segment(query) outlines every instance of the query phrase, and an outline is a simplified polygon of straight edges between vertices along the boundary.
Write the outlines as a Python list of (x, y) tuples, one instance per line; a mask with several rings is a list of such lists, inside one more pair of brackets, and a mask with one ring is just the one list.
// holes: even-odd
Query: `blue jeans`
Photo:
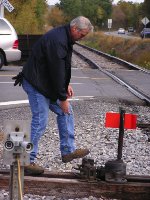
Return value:
[(32, 142), (34, 146), (33, 150), (30, 155), (30, 161), (33, 162), (37, 155), (38, 151), (38, 143), (46, 128), (47, 122), (48, 124), (49, 109), (54, 112), (57, 116), (57, 123), (59, 132), (60, 142), (60, 147), (61, 155), (66, 155), (72, 152), (76, 149), (74, 142), (74, 122), (73, 111), (71, 105), (69, 105), (70, 113), (71, 114), (68, 114), (64, 113), (59, 105), (59, 101), (58, 99), (55, 103), (50, 100), (37, 91), (31, 84), (24, 79), (22, 85), (25, 92), (27, 93), (32, 114), (31, 131), (31, 142)]

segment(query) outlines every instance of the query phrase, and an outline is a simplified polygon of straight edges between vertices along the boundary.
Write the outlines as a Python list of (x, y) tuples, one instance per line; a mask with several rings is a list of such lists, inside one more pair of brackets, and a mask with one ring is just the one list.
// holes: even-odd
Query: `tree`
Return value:
[(50, 26), (54, 26), (52, 27), (58, 26), (64, 24), (66, 20), (64, 16), (63, 11), (58, 8), (59, 7), (52, 7), (48, 13), (46, 17), (47, 24)]
[[(140, 4), (131, 2), (126, 2), (122, 0), (120, 1), (119, 1), (117, 5), (113, 6), (112, 18), (115, 23), (116, 27), (116, 28), (122, 27), (126, 28), (130, 26), (132, 26), (137, 29), (138, 29), (140, 16), (139, 14), (140, 8)], [(118, 27), (117, 26), (118, 24)]]
[(145, 17), (149, 18), (150, 21), (150, 0), (144, 0), (144, 3), (142, 5), (142, 13), (143, 17), (147, 16)]
[(5, 14), (7, 19), (12, 23), (16, 30), (18, 34), (26, 34), (24, 33), (33, 34), (38, 34), (43, 32), (44, 22), (44, 15), (46, 11), (47, 5), (46, 7), (46, 2), (43, 0), (18, 0), (11, 0), (10, 2), (15, 8), (15, 9), (12, 13), (6, 12)]
[(70, 0), (60, 0), (60, 4), (57, 4), (57, 5), (64, 13), (68, 21), (74, 18), (75, 17), (82, 15), (89, 18), (93, 24), (100, 27), (102, 24), (102, 22), (106, 21), (106, 19), (110, 16), (112, 9), (112, 1), (108, 0)]
[(125, 15), (121, 8), (119, 7), (121, 6), (114, 5), (113, 7), (112, 18), (113, 24), (113, 28), (115, 28), (124, 27), (125, 25), (124, 21), (125, 23)]

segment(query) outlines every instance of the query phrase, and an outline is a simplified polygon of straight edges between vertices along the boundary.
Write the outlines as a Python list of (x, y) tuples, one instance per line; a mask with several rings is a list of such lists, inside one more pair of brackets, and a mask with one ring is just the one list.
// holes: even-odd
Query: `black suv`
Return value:
[(141, 31), (140, 35), (142, 39), (145, 38), (150, 38), (150, 28), (145, 28)]

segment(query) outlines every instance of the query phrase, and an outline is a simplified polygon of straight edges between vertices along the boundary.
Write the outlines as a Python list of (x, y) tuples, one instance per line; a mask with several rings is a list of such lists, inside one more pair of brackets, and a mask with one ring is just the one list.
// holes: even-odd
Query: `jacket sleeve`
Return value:
[(61, 43), (57, 41), (54, 41), (49, 44), (48, 43), (47, 50), (47, 58), (49, 73), (50, 80), (50, 84), (52, 84), (52, 88), (55, 93), (58, 97), (59, 100), (63, 101), (67, 99), (66, 82), (66, 61), (67, 51), (67, 47), (66, 45)]

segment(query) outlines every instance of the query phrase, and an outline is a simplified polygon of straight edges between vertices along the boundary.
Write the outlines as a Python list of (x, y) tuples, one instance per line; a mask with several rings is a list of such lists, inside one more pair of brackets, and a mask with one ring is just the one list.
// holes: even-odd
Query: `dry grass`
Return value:
[(139, 38), (135, 39), (128, 39), (115, 36), (106, 35), (101, 32), (97, 32), (92, 34), (91, 34), (85, 38), (82, 42), (84, 44), (97, 49), (104, 52), (108, 53), (114, 56), (119, 57), (127, 61), (138, 65), (145, 68), (150, 69), (150, 39), (145, 39), (143, 40)]

